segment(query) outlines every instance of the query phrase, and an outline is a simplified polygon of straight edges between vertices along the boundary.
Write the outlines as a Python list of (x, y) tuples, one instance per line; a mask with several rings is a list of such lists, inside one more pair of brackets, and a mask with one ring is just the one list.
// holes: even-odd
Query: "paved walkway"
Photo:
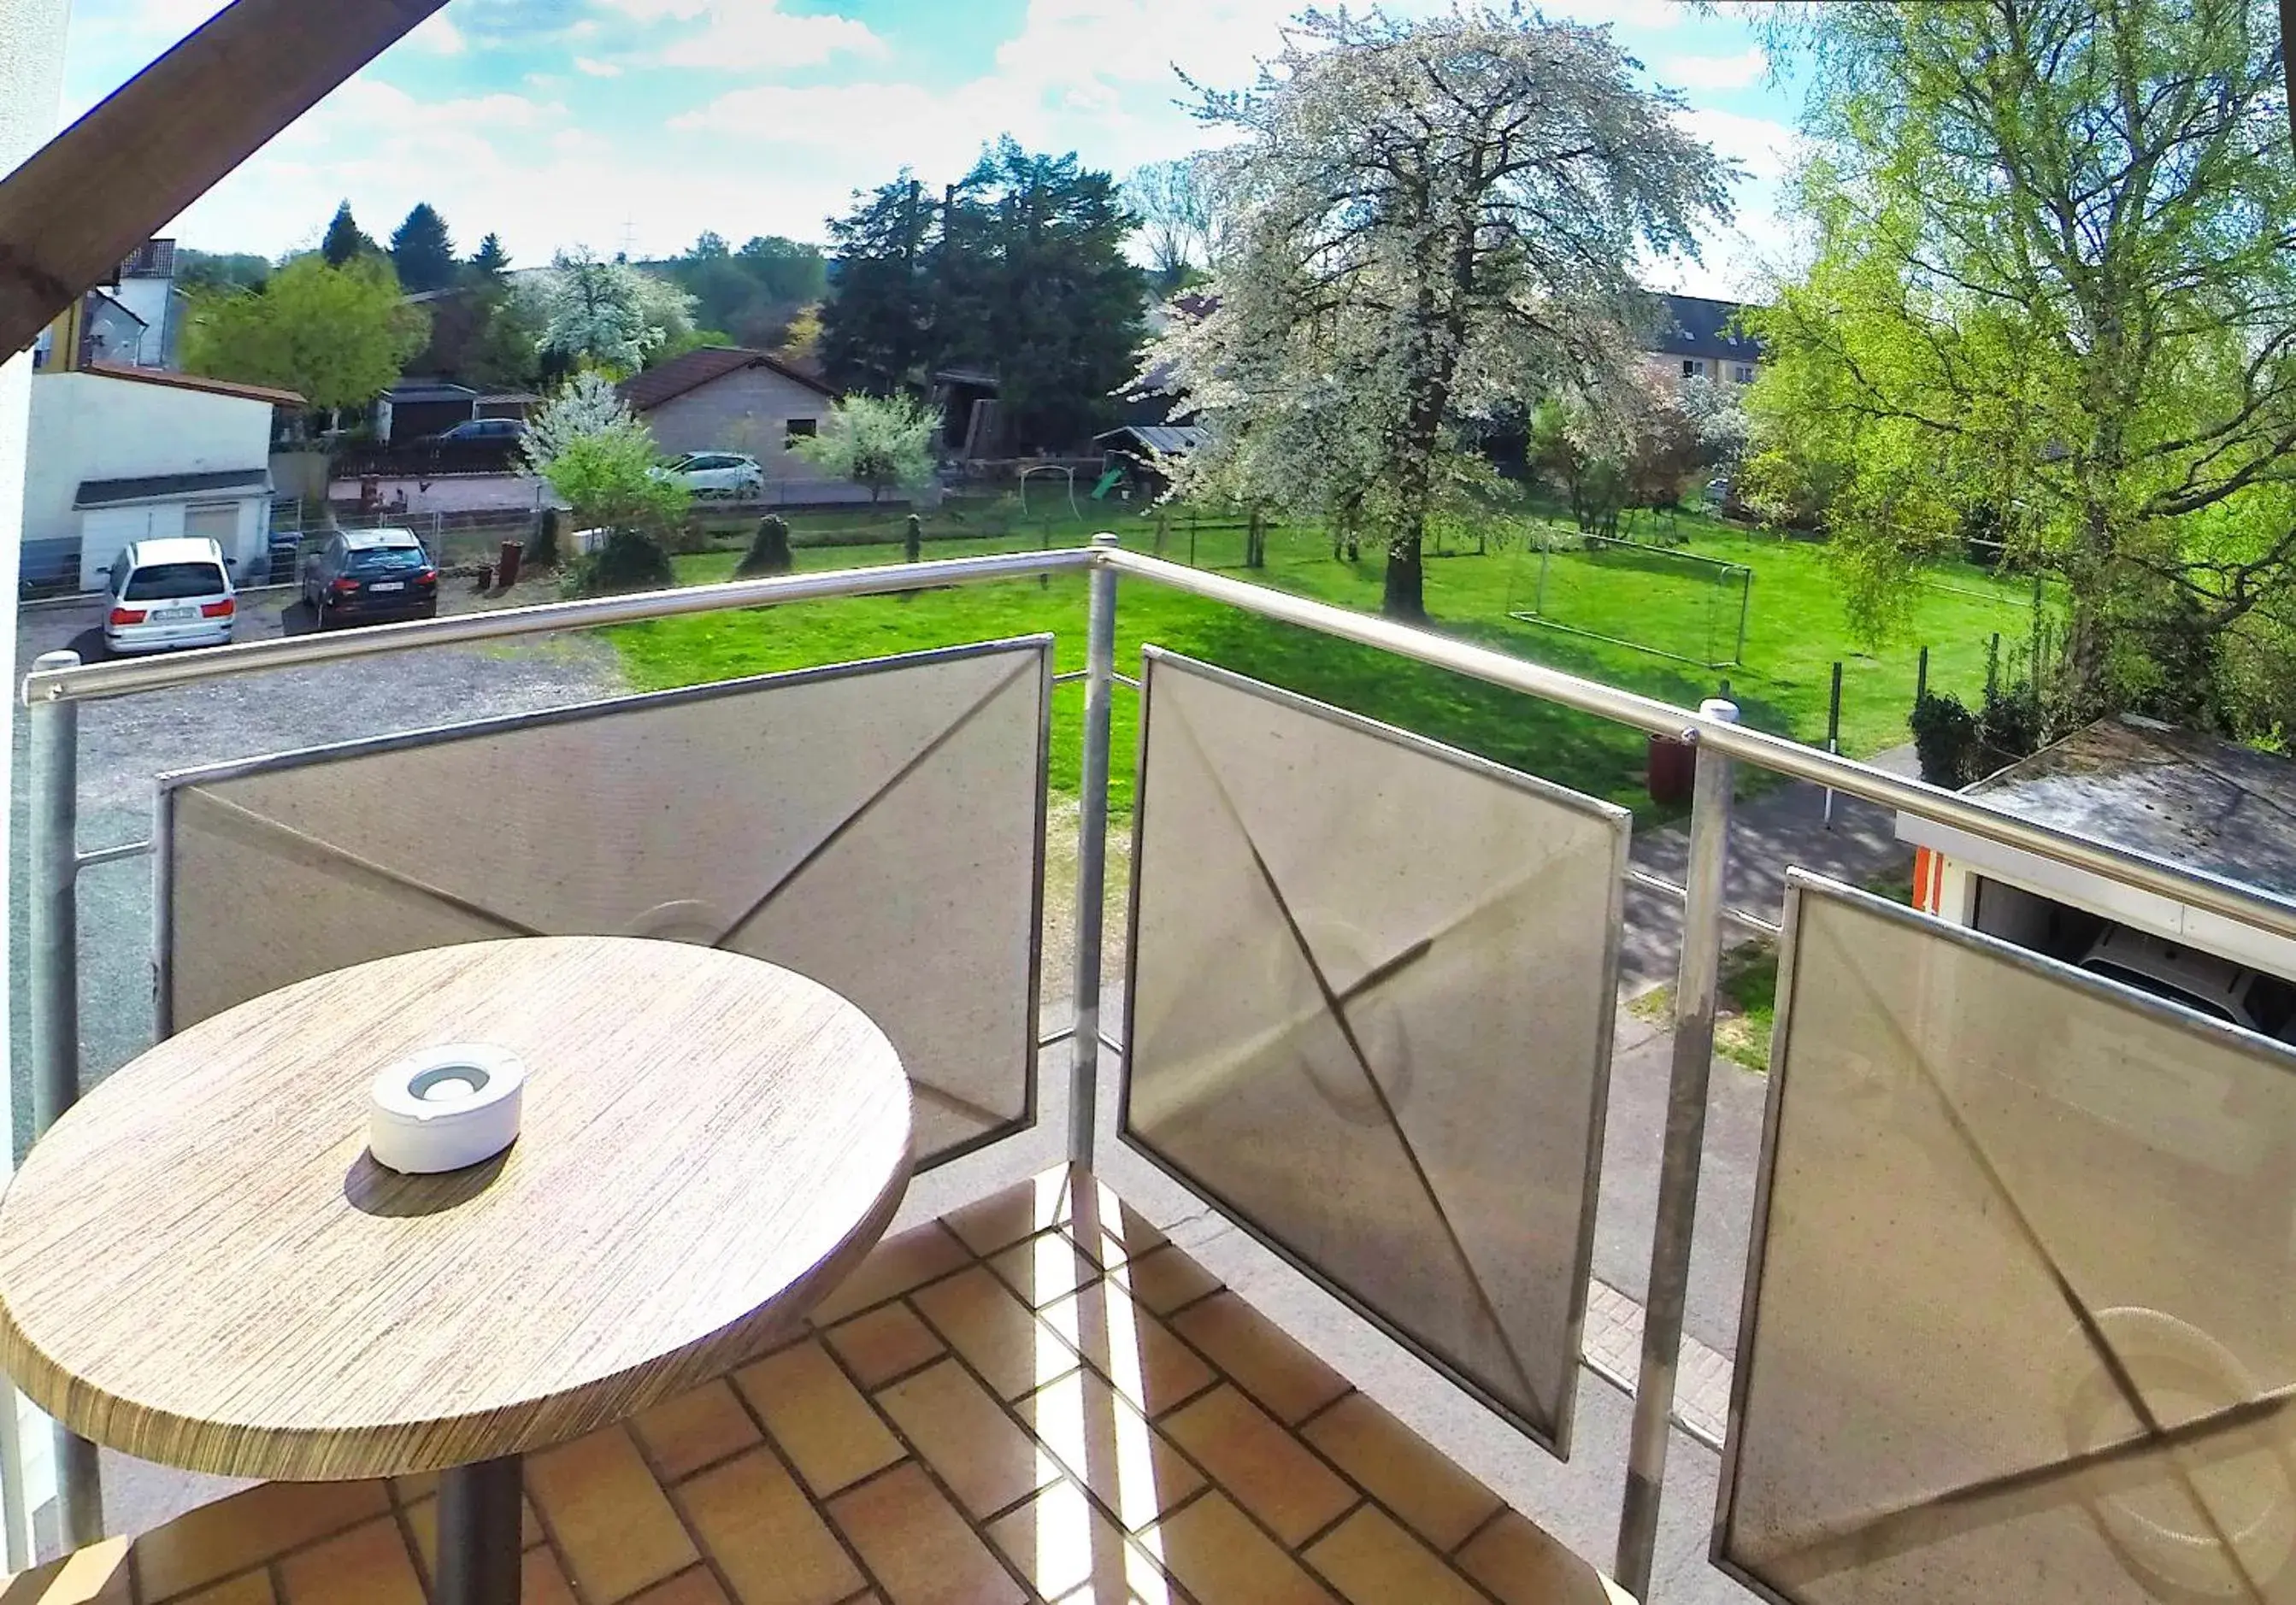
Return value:
[[(1727, 885), (1730, 906), (1775, 923), (1781, 916), (1788, 869), (1795, 866), (1860, 885), (1908, 869), (1914, 850), (1896, 839), (1894, 812), (1857, 799), (1837, 796), (1832, 828), (1825, 823), (1824, 789), (1800, 782), (1782, 782), (1737, 807), (1733, 815)], [(1680, 906), (1661, 894), (1628, 887), (1621, 959), (1621, 991), (1630, 995), (1675, 977), (1681, 932)], [(1681, 827), (1637, 834), (1631, 849), (1634, 865), (1680, 885), (1690, 856), (1688, 831)], [(1873, 762), (1896, 773), (1915, 774), (1910, 746), (1882, 754)]]

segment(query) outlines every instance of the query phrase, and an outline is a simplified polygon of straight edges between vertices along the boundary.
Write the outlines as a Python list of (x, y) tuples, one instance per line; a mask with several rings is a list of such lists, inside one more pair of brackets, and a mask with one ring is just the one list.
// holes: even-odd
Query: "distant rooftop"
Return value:
[(1666, 356), (1704, 358), (1720, 362), (1755, 363), (1762, 357), (1762, 347), (1757, 340), (1733, 327), (1734, 319), (1745, 308), (1744, 303), (1669, 293), (1659, 296), (1662, 309), (1662, 330), (1652, 348)]
[(2282, 897), (2296, 897), (2296, 762), (2138, 717), (2124, 716), (2099, 722), (1969, 788), (1970, 795), (2024, 819), (2076, 832), (2222, 878), (2247, 881)]
[(765, 368), (829, 397), (835, 395), (827, 386), (767, 351), (738, 348), (707, 347), (689, 351), (623, 381), (619, 388), (622, 397), (634, 411), (644, 414), (699, 388), (750, 368)]

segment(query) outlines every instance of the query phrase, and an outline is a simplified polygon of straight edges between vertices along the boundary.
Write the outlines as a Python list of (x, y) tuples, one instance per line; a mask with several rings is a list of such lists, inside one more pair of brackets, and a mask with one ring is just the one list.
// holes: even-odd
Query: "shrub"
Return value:
[(789, 573), (794, 566), (790, 544), (790, 531), (786, 520), (778, 515), (769, 515), (760, 520), (753, 541), (736, 569), (736, 577), (750, 578)]
[(1909, 720), (1915, 744), (1922, 778), (1929, 783), (1956, 790), (1973, 781), (1980, 748), (1976, 718), (1956, 695), (1925, 692), (1917, 700)]
[(676, 581), (667, 553), (657, 541), (641, 531), (619, 528), (610, 532), (601, 550), (583, 557), (564, 571), (563, 588), (570, 594), (581, 598), (670, 588)]

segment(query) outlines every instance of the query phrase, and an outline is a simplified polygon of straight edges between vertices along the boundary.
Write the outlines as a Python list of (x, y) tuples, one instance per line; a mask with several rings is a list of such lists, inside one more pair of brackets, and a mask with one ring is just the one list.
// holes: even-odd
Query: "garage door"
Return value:
[(105, 589), (108, 580), (107, 569), (127, 545), (151, 536), (153, 509), (145, 506), (90, 510), (83, 514), (79, 583), (81, 591), (91, 592)]

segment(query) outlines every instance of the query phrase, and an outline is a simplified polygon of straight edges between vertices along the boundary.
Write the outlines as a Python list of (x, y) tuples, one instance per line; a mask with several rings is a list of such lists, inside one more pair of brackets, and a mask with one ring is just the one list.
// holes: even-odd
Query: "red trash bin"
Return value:
[(1652, 801), (1660, 806), (1684, 805), (1691, 799), (1695, 783), (1696, 744), (1670, 736), (1653, 734), (1649, 738), (1646, 783)]

